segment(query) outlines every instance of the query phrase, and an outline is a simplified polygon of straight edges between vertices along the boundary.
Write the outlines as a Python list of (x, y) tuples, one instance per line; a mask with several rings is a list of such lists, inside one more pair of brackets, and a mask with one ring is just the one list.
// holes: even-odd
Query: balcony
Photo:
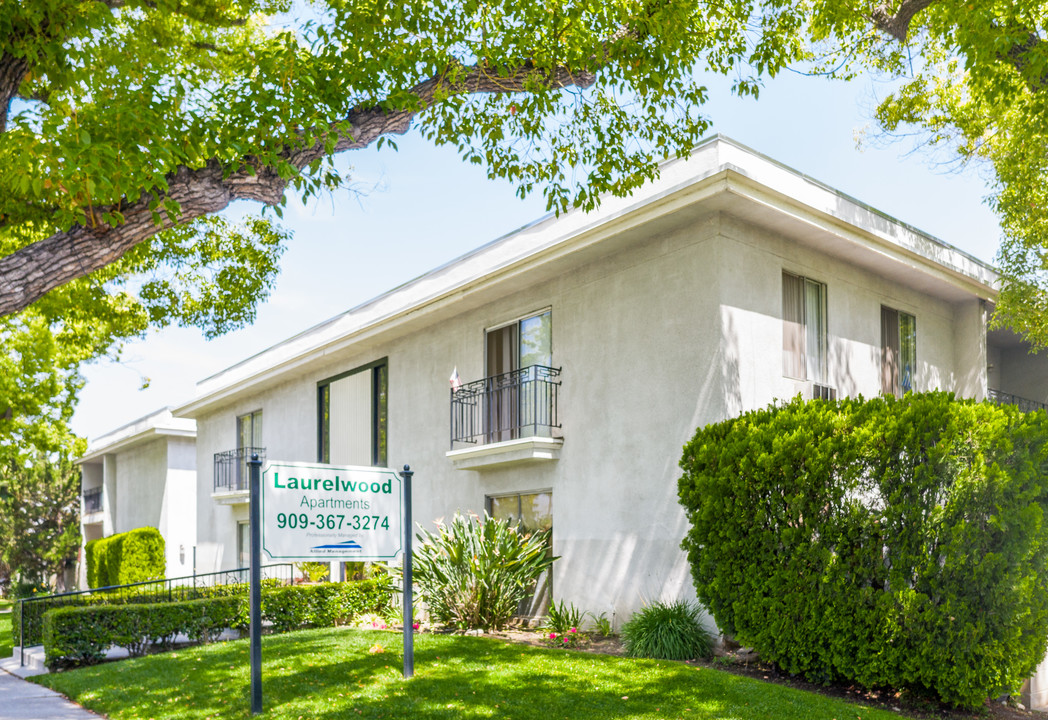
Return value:
[(246, 447), (214, 454), (214, 481), (212, 498), (222, 504), (236, 504), (248, 502), (249, 494), (250, 469), (247, 463), (253, 454), (257, 454), (264, 463), (265, 457), (265, 448), (251, 447)]
[(1038, 410), (1048, 410), (1048, 404), (999, 391), (990, 388), (987, 392), (987, 399), (998, 404), (1005, 404), (1017, 406), (1022, 412), (1032, 412)]
[(97, 512), (101, 512), (103, 508), (103, 487), (96, 487), (98, 488), (88, 489), (83, 491), (83, 514), (86, 516)]
[(477, 469), (546, 460), (557, 460), (563, 441), (559, 436), (561, 426), (558, 415), (560, 369), (534, 365), (466, 384), (451, 391), (451, 450), (447, 455), (458, 469)]

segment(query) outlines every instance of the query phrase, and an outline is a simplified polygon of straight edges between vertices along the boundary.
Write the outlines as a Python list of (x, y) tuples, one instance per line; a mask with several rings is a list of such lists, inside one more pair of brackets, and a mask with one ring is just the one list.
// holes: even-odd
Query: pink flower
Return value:
[(562, 639), (563, 642), (566, 643), (569, 641), (568, 637), (566, 636), (565, 635)]
[(416, 622), (412, 624), (412, 628), (416, 631), (420, 629), (420, 623)]
[(382, 623), (381, 625), (381, 629), (387, 629), (387, 625), (386, 623)]
[(571, 633), (578, 633), (577, 628), (573, 627), (568, 631)]
[(551, 632), (549, 635), (549, 639), (554, 640), (555, 640), (557, 636), (555, 632)]

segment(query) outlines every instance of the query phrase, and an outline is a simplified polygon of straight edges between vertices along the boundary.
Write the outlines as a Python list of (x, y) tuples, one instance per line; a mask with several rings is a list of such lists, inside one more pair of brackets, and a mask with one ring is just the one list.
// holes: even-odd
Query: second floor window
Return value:
[(488, 385), (486, 389), (485, 430), (488, 442), (500, 442), (524, 436), (539, 434), (539, 426), (548, 425), (548, 386), (542, 381), (547, 378), (546, 370), (552, 365), (552, 317), (550, 309), (486, 332), (486, 365)]
[(387, 413), (388, 375), (386, 361), (380, 361), (321, 382), (318, 387), (319, 419), (318, 455), (321, 462), (337, 465), (385, 466), (387, 462)]
[(882, 394), (899, 397), (914, 389), (914, 376), (916, 369), (916, 320), (914, 316), (894, 309), (881, 306), (881, 374)]
[(826, 300), (826, 285), (803, 277), (783, 272), (782, 277), (783, 319), (783, 374), (787, 377), (811, 381), (822, 384), (827, 382), (826, 348), (827, 344)]
[(237, 417), (237, 449), (256, 448), (262, 447), (262, 411), (258, 410)]

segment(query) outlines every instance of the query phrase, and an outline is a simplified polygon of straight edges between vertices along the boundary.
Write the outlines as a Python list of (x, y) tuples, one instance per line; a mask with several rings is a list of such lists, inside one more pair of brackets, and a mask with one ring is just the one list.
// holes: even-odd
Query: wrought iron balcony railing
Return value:
[(451, 448), (457, 443), (478, 444), (494, 443), (523, 437), (550, 436), (561, 427), (558, 416), (559, 381), (560, 369), (537, 365), (533, 365), (466, 384), (451, 391)]
[(84, 514), (88, 514), (101, 511), (103, 508), (103, 499), (102, 495), (103, 491), (103, 487), (99, 487), (83, 491), (83, 510)]
[(249, 447), (228, 451), (214, 454), (214, 492), (218, 493), (242, 491), (249, 491), (249, 469), (247, 462), (254, 453), (258, 454), (261, 460), (265, 461), (265, 448)]
[(1016, 406), (1024, 412), (1030, 412), (1043, 409), (1048, 410), (1048, 404), (999, 391), (1000, 390), (988, 389), (986, 398), (998, 404), (1007, 404)]

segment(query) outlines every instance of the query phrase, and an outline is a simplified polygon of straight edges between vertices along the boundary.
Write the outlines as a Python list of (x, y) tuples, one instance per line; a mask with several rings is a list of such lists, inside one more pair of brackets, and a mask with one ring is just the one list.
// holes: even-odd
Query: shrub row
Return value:
[(125, 647), (132, 657), (142, 655), (151, 645), (170, 646), (178, 635), (183, 634), (193, 641), (206, 642), (214, 640), (224, 629), (246, 627), (248, 620), (248, 605), (245, 597), (220, 597), (180, 602), (116, 606), (61, 608), (48, 611), (44, 617), (43, 630), (46, 665), (52, 670), (96, 663), (103, 659), (108, 648), (113, 645)]
[(791, 673), (800, 673), (814, 681), (853, 681), (869, 687), (907, 688), (931, 693), (951, 704), (972, 707), (1003, 693), (1015, 693), (1045, 654), (1048, 622), (1048, 416), (985, 403), (958, 401), (941, 392), (894, 399), (788, 402), (700, 429), (683, 451), (679, 496), (691, 526), (684, 542), (697, 592), (721, 628)]
[[(140, 655), (151, 646), (169, 646), (180, 633), (197, 642), (211, 642), (226, 628), (243, 629), (248, 626), (248, 600), (245, 593), (179, 602), (56, 608), (45, 613), (43, 620), (43, 639), (47, 665), (51, 670), (98, 662), (111, 645), (125, 647), (132, 656)], [(264, 589), (262, 600), (262, 618), (276, 632), (284, 632), (306, 626), (331, 626), (348, 622), (364, 613), (382, 613), (390, 604), (394, 589), (387, 577), (363, 581), (282, 587)]]
[(87, 580), (90, 588), (136, 583), (165, 577), (166, 565), (164, 539), (156, 528), (146, 527), (90, 541), (85, 545)]
[[(240, 595), (247, 594), (248, 585), (235, 583), (223, 585), (195, 587), (189, 586), (146, 585), (111, 593), (87, 594), (55, 597), (14, 604), (11, 627), (13, 645), (19, 645), (20, 620), (23, 607), (26, 616), (25, 631), (27, 646), (40, 644), (43, 639), (43, 618), (46, 612), (54, 608), (175, 602), (196, 599)], [(280, 586), (279, 580), (266, 579), (262, 580), (263, 589)]]

